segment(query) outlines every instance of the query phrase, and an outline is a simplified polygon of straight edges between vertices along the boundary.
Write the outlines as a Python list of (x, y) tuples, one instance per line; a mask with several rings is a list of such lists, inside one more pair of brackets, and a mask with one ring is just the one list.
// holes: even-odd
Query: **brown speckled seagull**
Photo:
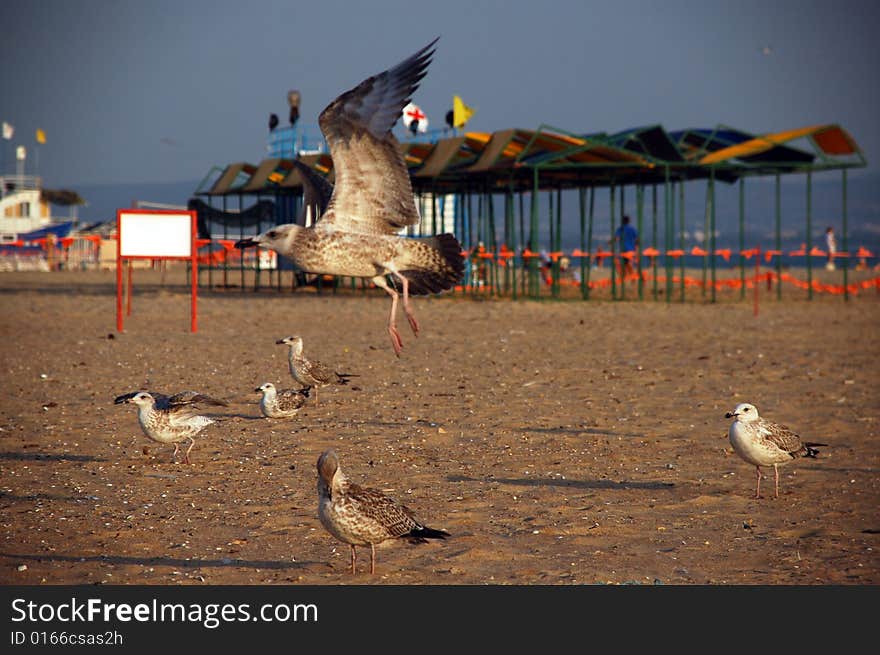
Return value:
[(404, 312), (415, 336), (420, 328), (410, 305), (409, 296), (442, 292), (453, 287), (463, 277), (464, 261), (459, 242), (452, 234), (446, 233), (427, 238), (409, 238), (398, 234), (402, 229), (420, 223), (406, 164), (391, 129), (425, 75), (436, 40), (390, 70), (371, 77), (333, 101), (320, 113), (319, 122), (332, 156), (335, 175), (335, 185), (327, 208), (317, 222), (309, 228), (294, 224), (278, 225), (255, 237), (239, 240), (235, 247), (261, 246), (272, 249), (293, 261), (298, 268), (309, 273), (368, 278), (393, 297), (388, 328), (395, 354), (399, 356), (403, 345), (395, 323), (399, 296), (396, 286), (401, 286)]
[(132, 403), (138, 406), (138, 421), (144, 433), (152, 440), (162, 444), (174, 443), (175, 447), (173, 458), (177, 456), (180, 442), (186, 439), (191, 440), (183, 461), (189, 465), (189, 454), (195, 442), (193, 437), (205, 427), (215, 422), (213, 419), (197, 414), (196, 404), (206, 404), (226, 406), (226, 402), (192, 391), (185, 391), (171, 396), (143, 391), (138, 391), (121, 395), (115, 398), (114, 404)]
[(775, 497), (778, 498), (779, 466), (803, 457), (815, 458), (818, 453), (817, 447), (828, 446), (822, 443), (804, 443), (799, 436), (787, 427), (760, 417), (755, 406), (748, 403), (741, 403), (731, 412), (726, 413), (726, 418), (735, 418), (728, 431), (730, 442), (735, 452), (745, 461), (755, 466), (757, 474), (756, 498), (760, 498), (761, 466), (773, 466), (775, 475)]
[(375, 574), (375, 545), (391, 539), (403, 538), (413, 543), (426, 543), (426, 539), (444, 539), (451, 534), (424, 526), (414, 517), (410, 509), (378, 491), (361, 487), (350, 482), (341, 471), (337, 456), (333, 450), (326, 450), (317, 461), (318, 514), (321, 523), (331, 535), (350, 546), (351, 552), (351, 574), (356, 573), (356, 546), (369, 546), (371, 554), (370, 563), (370, 573)]
[(271, 383), (267, 382), (254, 390), (261, 393), (260, 408), (263, 415), (268, 418), (289, 418), (295, 416), (305, 403), (310, 393), (308, 388), (299, 390), (289, 389), (278, 389)]
[(306, 388), (315, 387), (315, 402), (317, 402), (317, 388), (334, 384), (346, 385), (351, 377), (357, 377), (353, 374), (336, 372), (320, 362), (308, 359), (303, 353), (303, 341), (301, 336), (290, 336), (276, 341), (276, 344), (289, 346), (288, 355), (289, 370), (294, 379)]

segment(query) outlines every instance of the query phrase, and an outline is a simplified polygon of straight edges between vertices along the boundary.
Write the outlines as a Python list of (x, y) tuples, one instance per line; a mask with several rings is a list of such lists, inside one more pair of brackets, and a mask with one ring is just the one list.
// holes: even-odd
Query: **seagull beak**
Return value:
[(276, 345), (282, 345), (282, 344), (286, 345), (286, 343), (284, 339), (281, 339), (276, 341)]
[(725, 414), (725, 418), (732, 418), (737, 416), (739, 415), (734, 412), (728, 412)]
[(254, 389), (254, 392), (261, 392), (262, 390), (263, 389), (259, 388), (259, 387)]
[(250, 247), (258, 246), (259, 242), (254, 238), (248, 237), (249, 238), (240, 239), (234, 244), (235, 248), (242, 249)]

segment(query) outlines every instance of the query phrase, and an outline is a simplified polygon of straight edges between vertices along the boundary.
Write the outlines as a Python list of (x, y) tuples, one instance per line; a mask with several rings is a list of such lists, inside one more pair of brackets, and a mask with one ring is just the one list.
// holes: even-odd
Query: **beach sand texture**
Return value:
[[(199, 332), (190, 334), (188, 293), (180, 274), (139, 271), (125, 333), (115, 334), (115, 279), (112, 273), (11, 273), (0, 276), (3, 388), (0, 404), (0, 584), (577, 584), (637, 582), (647, 584), (880, 584), (880, 295), (867, 291), (851, 301), (788, 291), (782, 303), (766, 297), (755, 319), (751, 303), (657, 302), (517, 302), (446, 297), (413, 300), (423, 331), (416, 339), (402, 321), (403, 355), (394, 357), (386, 331), (388, 298), (378, 295), (205, 291), (199, 301)], [(368, 576), (368, 550), (362, 551), (357, 576), (348, 574), (349, 549), (326, 533), (317, 519), (316, 458), (332, 446), (352, 481), (381, 490), (407, 504), (424, 523), (454, 535), (444, 542), (415, 546), (400, 542), (377, 550), (377, 575)], [(197, 437), (189, 465), (171, 461), (172, 447), (150, 442), (140, 431), (133, 406), (113, 406), (114, 396), (142, 387), (171, 393), (190, 388), (230, 400), (230, 407), (206, 407), (204, 413), (220, 420)], [(780, 499), (772, 499), (772, 477), (754, 500), (754, 470), (729, 447), (725, 413), (741, 402), (753, 402), (764, 417), (790, 426), (806, 440), (829, 443), (816, 460), (800, 460), (780, 469)], [(292, 420), (263, 419), (254, 388), (265, 382), (291, 387), (286, 349), (274, 341), (291, 334), (303, 335), (307, 355), (357, 377), (345, 387), (327, 387)]]

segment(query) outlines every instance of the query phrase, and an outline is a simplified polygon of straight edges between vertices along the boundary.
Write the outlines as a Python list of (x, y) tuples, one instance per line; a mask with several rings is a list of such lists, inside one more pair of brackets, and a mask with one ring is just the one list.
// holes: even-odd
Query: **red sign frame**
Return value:
[[(127, 295), (126, 310), (125, 315), (131, 315), (132, 277), (131, 260), (137, 259), (191, 261), (191, 321), (190, 328), (193, 333), (197, 332), (197, 297), (198, 275), (198, 256), (196, 243), (197, 233), (197, 212), (186, 210), (121, 209), (117, 209), (117, 332), (124, 332), (123, 301), (123, 265), (128, 261)], [(146, 214), (155, 215), (160, 214), (180, 215), (189, 214), (191, 221), (190, 246), (190, 256), (144, 255), (122, 255), (121, 214)]]

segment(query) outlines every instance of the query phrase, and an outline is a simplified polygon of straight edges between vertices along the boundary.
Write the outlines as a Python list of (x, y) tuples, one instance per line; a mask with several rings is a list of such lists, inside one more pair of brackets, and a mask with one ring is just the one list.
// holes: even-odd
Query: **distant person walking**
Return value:
[[(624, 215), (621, 222), (622, 223), (615, 233), (614, 241), (620, 241), (620, 253), (635, 253), (639, 243), (638, 232), (630, 223), (630, 216)], [(623, 271), (625, 275), (631, 275), (633, 272), (632, 257), (622, 257), (623, 265)]]
[(835, 269), (834, 257), (837, 251), (837, 245), (833, 227), (830, 226), (826, 228), (825, 237), (827, 252), (827, 258), (826, 269), (830, 271)]

